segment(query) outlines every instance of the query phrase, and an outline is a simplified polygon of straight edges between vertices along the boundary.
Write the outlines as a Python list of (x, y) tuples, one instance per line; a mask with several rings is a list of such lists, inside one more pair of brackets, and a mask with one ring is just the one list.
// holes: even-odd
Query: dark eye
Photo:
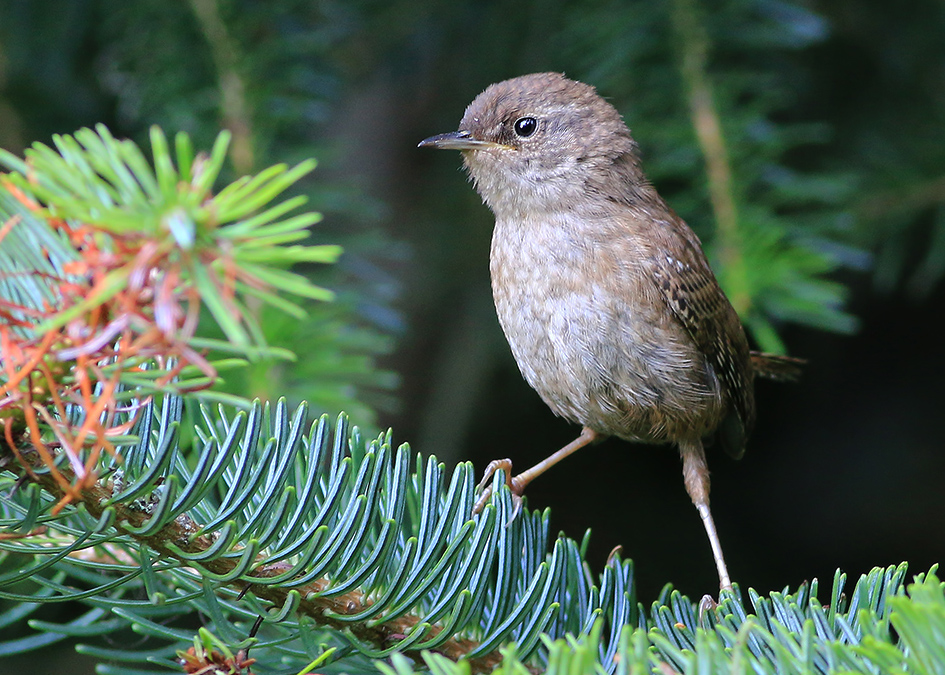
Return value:
[(522, 117), (515, 121), (513, 127), (515, 132), (518, 136), (523, 138), (531, 136), (537, 129), (538, 123), (536, 119), (532, 117)]

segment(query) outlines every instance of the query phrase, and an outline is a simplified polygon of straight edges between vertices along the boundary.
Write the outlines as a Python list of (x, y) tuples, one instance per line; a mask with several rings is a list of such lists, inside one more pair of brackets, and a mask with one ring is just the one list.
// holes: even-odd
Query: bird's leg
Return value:
[(473, 512), (478, 513), (490, 499), (492, 491), (489, 485), (492, 477), (498, 469), (504, 469), (506, 477), (506, 483), (512, 492), (514, 507), (512, 520), (521, 508), (521, 496), (526, 486), (533, 480), (550, 468), (565, 458), (598, 438), (598, 433), (584, 426), (581, 433), (576, 439), (530, 468), (511, 478), (512, 463), (510, 459), (501, 459), (490, 462), (485, 471), (484, 476), (478, 487), (482, 492), (474, 507)]
[(679, 442), (679, 448), (683, 463), (683, 471), (685, 484), (687, 491), (699, 513), (708, 536), (717, 568), (721, 589), (731, 590), (732, 586), (722, 552), (721, 546), (709, 506), (710, 480), (703, 447), (701, 440)]

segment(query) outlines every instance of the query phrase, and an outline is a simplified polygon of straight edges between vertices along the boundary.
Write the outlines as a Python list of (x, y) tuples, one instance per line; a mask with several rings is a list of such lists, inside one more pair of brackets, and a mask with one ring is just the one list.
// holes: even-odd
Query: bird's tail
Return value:
[(802, 371), (801, 367), (808, 362), (804, 359), (754, 351), (751, 351), (751, 364), (756, 375), (778, 381), (794, 381), (799, 379)]

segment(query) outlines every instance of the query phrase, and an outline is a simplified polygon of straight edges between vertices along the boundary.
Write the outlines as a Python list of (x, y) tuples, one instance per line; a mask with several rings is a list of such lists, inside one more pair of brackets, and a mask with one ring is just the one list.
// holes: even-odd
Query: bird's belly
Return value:
[(604, 434), (647, 442), (666, 442), (701, 436), (712, 431), (721, 414), (722, 402), (719, 384), (713, 372), (680, 325), (664, 310), (654, 308), (652, 298), (640, 300), (648, 291), (647, 280), (640, 277), (639, 269), (583, 242), (546, 240), (541, 247), (516, 237), (503, 241), (498, 226), (493, 241), (491, 266), (494, 297), (499, 320), (523, 376), (556, 414)]

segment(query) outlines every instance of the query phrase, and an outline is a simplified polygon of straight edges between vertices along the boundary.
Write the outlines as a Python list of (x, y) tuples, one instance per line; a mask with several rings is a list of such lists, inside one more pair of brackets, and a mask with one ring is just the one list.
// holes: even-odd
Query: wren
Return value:
[[(685, 485), (708, 533), (722, 589), (732, 587), (709, 505), (710, 482), (702, 440), (712, 437), (731, 457), (741, 458), (755, 422), (753, 380), (756, 373), (786, 380), (795, 374), (792, 359), (751, 352), (740, 319), (718, 284), (695, 233), (672, 210), (643, 175), (634, 139), (617, 111), (590, 86), (554, 73), (537, 73), (489, 85), (467, 108), (457, 131), (426, 138), (419, 146), (461, 150), (466, 168), (480, 196), (496, 216), (489, 263), (497, 316), (523, 376), (555, 414), (584, 427), (578, 438), (533, 467), (508, 480), (513, 493), (519, 496), (530, 481), (570, 454), (596, 440), (610, 435), (634, 442), (676, 444), (681, 455)], [(501, 467), (511, 476), (510, 460), (491, 462), (482, 485)], [(483, 507), (488, 490), (476, 506)]]

